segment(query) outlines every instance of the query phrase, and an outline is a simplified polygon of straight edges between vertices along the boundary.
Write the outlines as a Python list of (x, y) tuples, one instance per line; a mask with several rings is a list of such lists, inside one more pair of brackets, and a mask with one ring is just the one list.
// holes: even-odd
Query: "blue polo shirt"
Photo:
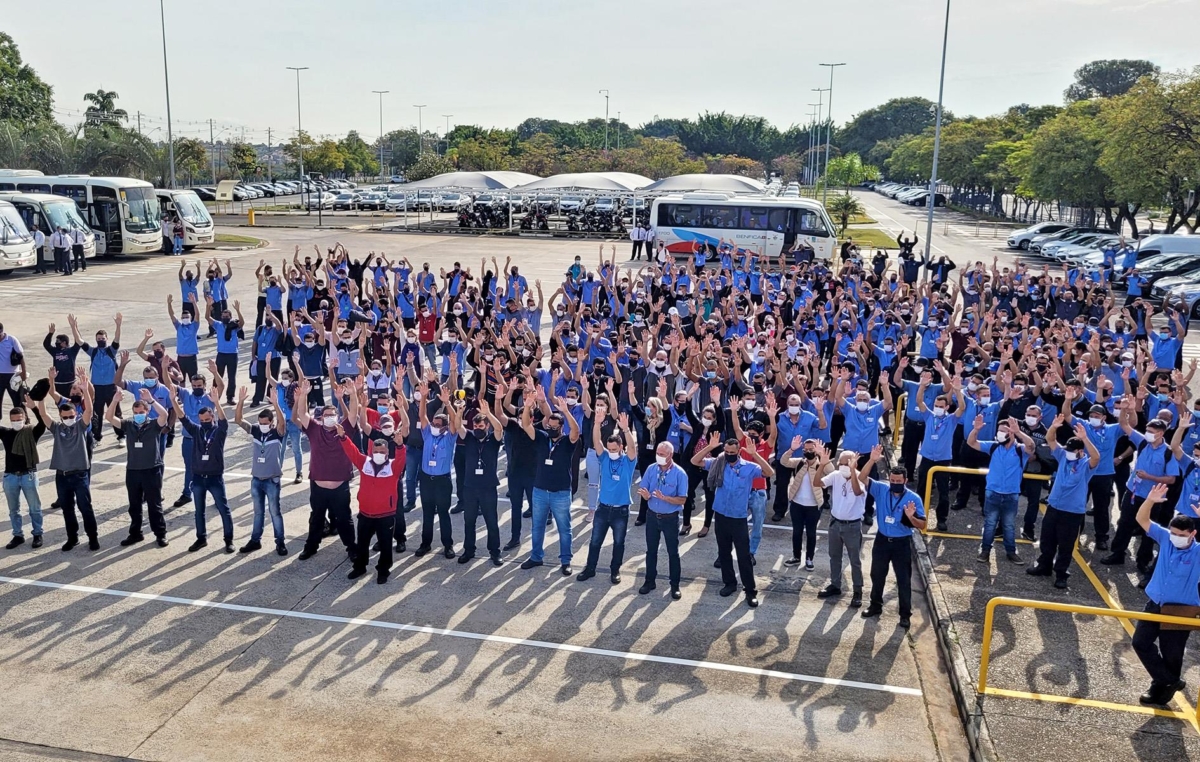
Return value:
[(83, 343), (81, 347), (84, 353), (88, 355), (91, 361), (90, 374), (91, 383), (95, 386), (110, 385), (114, 384), (117, 364), (116, 357), (120, 344), (110, 344), (102, 348)]
[(948, 461), (952, 459), (954, 434), (959, 416), (948, 412), (940, 418), (933, 414), (933, 408), (925, 413), (925, 429), (919, 452), (922, 458), (933, 461)]
[(1200, 605), (1200, 543), (1194, 542), (1186, 549), (1178, 549), (1170, 542), (1170, 530), (1152, 521), (1147, 531), (1148, 537), (1158, 543), (1159, 553), (1153, 574), (1145, 592), (1150, 599), (1160, 605), (1171, 603), (1196, 606)]
[(239, 339), (244, 337), (244, 333), (241, 327), (234, 328), (230, 325), (220, 320), (215, 320), (213, 324), (216, 332), (216, 346), (218, 354), (237, 354), (239, 349)]
[(990, 402), (986, 407), (968, 396), (964, 415), (959, 419), (965, 431), (969, 431), (977, 415), (982, 415), (984, 419), (984, 426), (977, 435), (977, 440), (981, 443), (985, 440), (994, 440), (997, 428), (1002, 402)]
[(606, 451), (599, 454), (599, 477), (600, 481), (599, 496), (599, 502), (605, 505), (614, 506), (629, 506), (631, 502), (631, 493), (634, 473), (636, 469), (636, 460), (631, 460), (622, 452), (619, 458), (613, 460)]
[(199, 354), (198, 341), (199, 324), (194, 320), (186, 324), (178, 320), (175, 322), (176, 334), (176, 351), (179, 356), (195, 356)]
[[(147, 389), (156, 402), (167, 410), (173, 408), (169, 392), (163, 384), (158, 383), (157, 378), (152, 386), (146, 380), (140, 381), (124, 381), (124, 389), (132, 394), (136, 400), (140, 400), (142, 388)], [(150, 407), (148, 414), (149, 420), (157, 420), (157, 414), (154, 408)]]
[(1142, 479), (1136, 475), (1139, 470), (1156, 477), (1179, 476), (1179, 470), (1169, 448), (1161, 437), (1154, 447), (1148, 444), (1142, 446), (1146, 441), (1143, 434), (1135, 430), (1130, 432), (1129, 438), (1137, 450), (1136, 459), (1131, 469), (1131, 474), (1126, 486), (1137, 498), (1146, 498), (1155, 483), (1151, 481)]
[(431, 426), (427, 425), (421, 429), (423, 444), (421, 466), (422, 472), (431, 476), (441, 476), (450, 474), (457, 436), (445, 428), (436, 438), (432, 433)]
[[(825, 399), (820, 402), (826, 423), (825, 428), (819, 428), (819, 419), (812, 427), (811, 438), (814, 438), (825, 443), (831, 443), (830, 428), (830, 422), (833, 416), (834, 406), (832, 401)], [(815, 411), (817, 410), (816, 403), (810, 398), (803, 403), (806, 412), (811, 412), (816, 419), (817, 417)], [(790, 446), (790, 439), (787, 444)]]
[(902, 495), (891, 494), (889, 482), (870, 479), (868, 493), (875, 501), (878, 530), (879, 534), (891, 538), (911, 537), (912, 529), (901, 522), (908, 504), (915, 505), (915, 515), (924, 520), (925, 514), (922, 502), (918, 495), (906, 487)]
[(854, 402), (846, 401), (842, 407), (845, 423), (845, 434), (842, 441), (842, 448), (859, 453), (869, 453), (872, 447), (879, 444), (879, 421), (883, 411), (883, 403), (878, 401), (871, 401), (866, 412), (860, 412), (855, 406)]
[(990, 440), (981, 440), (977, 439), (981, 452), (990, 455), (989, 469), (986, 479), (986, 489), (1000, 494), (1019, 494), (1024, 470), (1028, 457), (1023, 444), (1016, 443), (1009, 446)]
[[(739, 458), (735, 464), (724, 463), (723, 484), (714, 493), (713, 511), (727, 517), (744, 519), (748, 516), (749, 499), (754, 479), (762, 478), (762, 468), (756, 463)], [(711, 465), (712, 459), (705, 459), (706, 468)]]
[(688, 480), (686, 473), (678, 464), (673, 464), (667, 468), (660, 467), (657, 463), (653, 463), (645, 470), (639, 486), (647, 490), (652, 496), (647, 502), (649, 511), (660, 514), (677, 513), (682, 511), (682, 505), (675, 505), (654, 497), (653, 493), (657, 491), (668, 497), (686, 497)]
[[(1182, 486), (1175, 509), (1176, 512), (1196, 519), (1200, 518), (1200, 514), (1197, 513), (1197, 507), (1200, 502), (1200, 468), (1193, 462), (1191, 457), (1185, 454), (1182, 458), (1176, 459), (1176, 466), (1182, 477)], [(1191, 450), (1185, 450), (1186, 454)]]
[[(196, 395), (192, 389), (185, 387), (176, 387), (178, 397), (186, 419), (198, 426), (199, 424), (198, 413), (201, 408), (206, 407), (212, 408), (213, 404), (207, 394)], [(183, 433), (183, 438), (192, 438), (185, 426)]]
[(1153, 331), (1148, 334), (1151, 347), (1151, 356), (1153, 361), (1158, 368), (1170, 369), (1175, 367), (1175, 360), (1182, 343), (1182, 339), (1170, 337), (1164, 338), (1158, 331)]
[[(920, 411), (916, 401), (919, 382), (908, 380), (903, 380), (903, 388), (907, 394), (907, 398), (905, 415), (906, 419), (919, 422), (924, 420), (923, 415)], [(930, 384), (926, 389), (924, 402), (927, 408), (932, 408), (936, 397), (942, 394), (943, 384)]]
[(1100, 460), (1094, 472), (1096, 476), (1115, 475), (1115, 450), (1117, 442), (1122, 434), (1119, 424), (1104, 424), (1099, 427), (1094, 427), (1089, 422), (1085, 422), (1084, 427), (1088, 438), (1099, 452)]
[(776, 458), (781, 457), (784, 452), (789, 449), (793, 438), (799, 436), (802, 440), (814, 438), (818, 423), (817, 416), (811, 412), (803, 410), (797, 415), (797, 421), (793, 422), (790, 415), (785, 412), (778, 417), (777, 425)]
[(1081, 514), (1085, 514), (1088, 495), (1088, 482), (1095, 470), (1090, 464), (1086, 451), (1081, 452), (1077, 460), (1069, 461), (1063, 448), (1059, 447), (1053, 450), (1053, 456), (1059, 463), (1047, 501), (1050, 506), (1060, 511)]

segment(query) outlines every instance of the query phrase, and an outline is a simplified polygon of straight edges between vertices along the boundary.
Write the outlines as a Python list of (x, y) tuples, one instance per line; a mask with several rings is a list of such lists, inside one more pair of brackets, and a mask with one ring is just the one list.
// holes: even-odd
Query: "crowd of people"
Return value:
[[(130, 524), (125, 547), (146, 540), (143, 514), (156, 543), (165, 548), (163, 456), (177, 441), (186, 473), (175, 508), (193, 504), (196, 552), (208, 545), (208, 504), (220, 515), (224, 553), (238, 552), (224, 483), (231, 420), (248, 435), (254, 523), (242, 553), (260, 550), (268, 516), (278, 555), (289, 554), (279, 495), (290, 450), (296, 484), (308, 480), (310, 515), (300, 560), (310, 558), (335, 534), (352, 561), (351, 580), (366, 575), (373, 552), (377, 583), (385, 583), (410, 540), (405, 514), (422, 509), (415, 555), (440, 554), (465, 564), (477, 557), (476, 526), (482, 517), (490, 564), (521, 547), (526, 519), (532, 546), (520, 569), (543, 566), (548, 525), (556, 527), (559, 571), (573, 575), (572, 504), (586, 506), (592, 534), (578, 581), (594, 578), (610, 535), (609, 581), (620, 584), (628, 524), (645, 528), (646, 558), (641, 595), (657, 589), (660, 550), (665, 550), (670, 597), (681, 598), (680, 537), (714, 533), (722, 597), (742, 592), (749, 607), (758, 606), (755, 559), (767, 520), (792, 524), (791, 565), (814, 569), (820, 516), (827, 512), (830, 581), (817, 596), (841, 599), (850, 567), (849, 604), (868, 618), (881, 615), (890, 569), (898, 594), (900, 627), (911, 623), (911, 532), (926, 529), (925, 485), (932, 480), (929, 531), (949, 534), (967, 522), (954, 516), (976, 498), (983, 515), (979, 561), (989, 564), (997, 532), (1008, 562), (1021, 563), (1016, 536), (1041, 543), (1026, 571), (1067, 590), (1073, 549), (1091, 515), (1090, 542), (1105, 564), (1124, 565), (1133, 538), (1152, 613), (1199, 606), (1200, 547), (1195, 540), (1200, 484), (1200, 405), (1187, 390), (1197, 366), (1181, 362), (1189, 312), (1171, 302), (1158, 308), (1139, 295), (1120, 304), (1112, 286), (1129, 258), (1117, 249), (1095, 271), (920, 258), (902, 235), (897, 259), (844, 246), (838, 263), (817, 258), (805, 243), (773, 258), (720, 241), (679, 262), (660, 251), (646, 265), (619, 262), (614, 247), (589, 264), (577, 256), (551, 294), (510, 260), (436, 271), (378, 253), (353, 258), (341, 245), (235, 275), (231, 262), (181, 260), (178, 292), (164, 296), (174, 341), (143, 331), (133, 352), (122, 347), (122, 316), (85, 339), (74, 316), (66, 315), (69, 335), (50, 325), (43, 341), (50, 369), (16, 338), (0, 331), (0, 381), (12, 404), (0, 434), (7, 456), (4, 483), (13, 529), (10, 551), (24, 543), (23, 500), (36, 548), (43, 538), (38, 482), (39, 439), (49, 430), (57, 499), (66, 523), (65, 552), (81, 542), (100, 548), (89, 485), (93, 448), (109, 431), (125, 445)], [(1187, 633), (1141, 622), (1133, 644), (1154, 680), (1143, 702), (1164, 704), (1178, 688)], [(505, 538), (498, 523), (502, 475), (511, 513)], [(234, 286), (257, 294), (257, 307), (244, 314)], [(861, 560), (872, 527), (868, 590)], [(127, 377), (132, 353), (142, 358), (140, 378)], [(903, 435), (898, 453), (890, 453), (893, 428)], [(245, 354), (249, 378), (238, 379)]]

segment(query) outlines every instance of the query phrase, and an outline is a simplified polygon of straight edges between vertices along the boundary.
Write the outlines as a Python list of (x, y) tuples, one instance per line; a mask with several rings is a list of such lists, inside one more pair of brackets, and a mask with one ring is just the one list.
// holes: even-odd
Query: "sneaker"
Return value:
[(568, 564), (562, 564), (560, 570), (561, 574), (564, 576), (570, 576), (572, 573), (572, 567)]
[(817, 593), (817, 599), (824, 599), (841, 596), (842, 592), (841, 589), (831, 584), (830, 584)]
[(591, 569), (586, 568), (576, 576), (577, 581), (586, 581), (590, 579), (595, 576), (595, 571)]
[(721, 597), (729, 597), (737, 591), (737, 587), (735, 583), (734, 585), (727, 585), (721, 588), (718, 592)]
[(188, 547), (188, 552), (196, 552), (203, 548), (207, 547), (207, 540), (202, 538), (203, 539), (197, 539), (194, 543)]
[(784, 562), (784, 565), (789, 567), (794, 566), (800, 565), (802, 562), (800, 558), (792, 557)]
[(452, 515), (460, 514), (464, 512), (464, 508), (460, 505), (457, 505), (451, 509), (449, 513)]
[(977, 556), (977, 561), (984, 563), (990, 563), (990, 554), (989, 550), (985, 549), (981, 549)]
[(143, 541), (144, 540), (144, 536), (140, 534), (132, 534), (118, 543), (122, 547), (128, 547)]
[(241, 553), (247, 553), (259, 550), (261, 549), (261, 542), (256, 540), (251, 540), (239, 549)]
[(190, 503), (192, 499), (190, 495), (182, 495), (171, 505), (175, 508), (179, 508)]
[(232, 539), (225, 541), (224, 546), (224, 553), (231, 554), (235, 552), (235, 548)]
[(302, 476), (301, 473), (297, 472), (294, 479), (293, 484), (300, 484), (302, 480)]
[(279, 543), (276, 547), (276, 554), (282, 557), (288, 555), (288, 550), (285, 544)]
[(42, 535), (33, 535), (31, 546), (33, 549), (37, 549), (43, 547), (43, 540)]
[(523, 570), (527, 570), (543, 566), (543, 562), (535, 561), (531, 559), (528, 559), (519, 566)]
[(1023, 559), (1021, 557), (1017, 552), (1013, 551), (1014, 552), (1006, 552), (1006, 556), (1007, 560), (1013, 563), (1022, 563)]
[(1118, 565), (1116, 566), (1124, 565), (1125, 559), (1124, 554), (1113, 552), (1101, 559), (1100, 563), (1104, 565)]
[(656, 589), (656, 584), (653, 582), (646, 582), (638, 588), (638, 593), (641, 595), (645, 595)]
[(353, 568), (347, 576), (347, 580), (355, 580), (362, 577), (366, 575), (367, 571), (365, 568)]
[(804, 566), (807, 571), (814, 571), (815, 567), (813, 559), (809, 558), (805, 560)]
[(1060, 578), (1055, 580), (1054, 585), (1055, 588), (1063, 590), (1068, 590), (1068, 580), (1064, 578)]
[(1031, 542), (1036, 542), (1036, 537), (1032, 529), (1023, 529), (1021, 533), (1021, 537)]
[(11, 550), (23, 544), (25, 540), (23, 536), (15, 536), (6, 544), (5, 548), (8, 550)]

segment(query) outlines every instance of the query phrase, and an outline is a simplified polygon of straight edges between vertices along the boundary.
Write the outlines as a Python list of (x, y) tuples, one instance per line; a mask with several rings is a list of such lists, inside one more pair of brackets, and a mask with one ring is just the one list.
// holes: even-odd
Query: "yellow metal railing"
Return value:
[[(928, 517), (931, 511), (930, 504), (935, 474), (943, 472), (986, 476), (990, 469), (984, 468), (971, 468), (955, 466), (934, 466), (929, 469), (923, 491), (924, 506)], [(929, 530), (929, 522), (921, 533), (928, 536), (967, 539), (982, 539), (982, 536), (947, 533)], [(1028, 480), (1050, 481), (1050, 474), (1026, 474), (1022, 476), (1023, 480)], [(1018, 538), (1017, 542), (1021, 544), (1031, 544), (1030, 541)], [(998, 540), (1000, 535), (996, 534)]]
[(977, 693), (981, 695), (992, 695), (1099, 708), (1177, 718), (1188, 722), (1200, 730), (1200, 718), (1185, 698), (1177, 702), (1187, 708), (1186, 712), (1139, 705), (1113, 703), (1090, 699), (994, 688), (988, 686), (988, 678), (995, 611), (1000, 606), (1028, 609), (1035, 609), (1083, 615), (1184, 625), (1194, 628), (1200, 627), (1200, 621), (1188, 618), (1054, 602), (1004, 597), (991, 598), (986, 607)]
[(907, 392), (903, 392), (897, 397), (895, 405), (892, 438), (892, 445), (893, 449), (899, 446), (902, 430), (904, 425), (907, 401)]

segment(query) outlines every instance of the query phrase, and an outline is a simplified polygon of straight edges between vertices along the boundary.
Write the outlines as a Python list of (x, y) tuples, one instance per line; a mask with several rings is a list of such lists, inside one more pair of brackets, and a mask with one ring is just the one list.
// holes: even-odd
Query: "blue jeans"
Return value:
[(254, 508), (251, 542), (261, 541), (264, 527), (265, 512), (269, 509), (276, 545), (285, 544), (284, 527), (280, 507), (280, 477), (260, 479), (252, 477), (250, 490)]
[(10, 520), (14, 537), (23, 537), (22, 522), (20, 507), (20, 497), (23, 493), (29, 508), (33, 536), (41, 536), (43, 531), (42, 522), (43, 518), (38, 490), (38, 478), (36, 472), (18, 475), (14, 474), (3, 474), (3, 490), (8, 504)]
[(404, 477), (405, 487), (405, 509), (409, 506), (415, 506), (422, 453), (422, 449), (406, 445), (406, 464)]
[(214, 505), (221, 517), (223, 529), (223, 539), (227, 544), (233, 541), (233, 524), (230, 510), (227, 503), (225, 486), (222, 475), (205, 475), (195, 474), (192, 481), (192, 494), (195, 505), (194, 509), (196, 532), (197, 538), (203, 540), (207, 538), (206, 521), (206, 497), (211, 494), (213, 498)]
[(610, 527), (613, 533), (613, 550), (610, 570), (612, 574), (617, 574), (623, 561), (626, 535), (629, 517), (629, 505), (610, 506), (599, 502), (594, 519), (589, 546), (586, 569), (594, 571), (598, 563), (601, 548)]
[(571, 491), (565, 490), (552, 492), (534, 488), (532, 504), (532, 542), (531, 561), (542, 562), (544, 557), (543, 547), (546, 530), (547, 514), (553, 515), (560, 542), (560, 562), (565, 565), (570, 563), (572, 557), (570, 515)]
[(292, 451), (296, 473), (301, 475), (303, 468), (302, 437), (301, 431), (296, 424), (289, 422), (286, 429), (286, 433), (285, 446), (290, 446)]
[(1018, 509), (1018, 494), (1001, 494), (988, 489), (985, 494), (984, 513), (984, 524), (982, 540), (982, 549), (989, 553), (994, 541), (996, 527), (998, 520), (1002, 528), (1003, 544), (1006, 552), (1016, 552), (1015, 531), (1015, 520)]
[(180, 451), (184, 464), (184, 481), (181, 494), (183, 496), (189, 496), (192, 494), (193, 480), (192, 465), (193, 445), (193, 439), (185, 434), (182, 438)]
[(749, 540), (750, 555), (755, 555), (761, 541), (765, 519), (767, 494), (767, 490), (751, 490), (748, 505), (752, 518), (752, 522)]
[(184, 249), (184, 240), (183, 236), (177, 235), (173, 237), (173, 254), (182, 254)]

